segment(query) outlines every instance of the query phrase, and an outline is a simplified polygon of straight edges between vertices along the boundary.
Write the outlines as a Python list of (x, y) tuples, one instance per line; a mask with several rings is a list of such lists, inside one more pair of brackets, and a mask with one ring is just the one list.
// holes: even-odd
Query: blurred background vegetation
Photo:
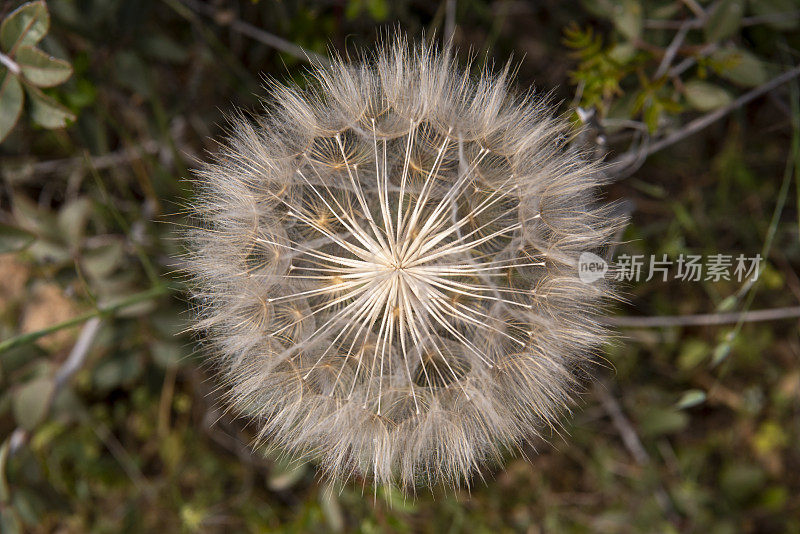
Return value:
[[(0, 204), (0, 532), (160, 532), (800, 532), (800, 340), (797, 316), (800, 293), (800, 95), (795, 77), (800, 53), (800, 4), (795, 0), (604, 0), (527, 2), (510, 0), (299, 0), (226, 2), (210, 0), (54, 0), (0, 3)], [(617, 166), (605, 197), (623, 200), (632, 217), (616, 254), (761, 254), (765, 259), (758, 282), (634, 282), (623, 287), (626, 299), (608, 320), (621, 328), (619, 338), (607, 347), (564, 430), (526, 448), (530, 460), (510, 458), (505, 469), (488, 470), (467, 489), (422, 491), (413, 499), (355, 481), (334, 492), (307, 466), (249, 449), (253, 428), (218, 406), (213, 374), (197, 351), (197, 341), (183, 333), (190, 321), (180, 261), (181, 206), (193, 201), (189, 170), (224, 133), (224, 113), (236, 106), (258, 111), (265, 76), (301, 85), (308, 59), (370, 47), (385, 30), (400, 27), (414, 39), (452, 39), (459, 49), (476, 57), (475, 68), (513, 56), (520, 88), (552, 92), (562, 111), (585, 130), (574, 142), (586, 143)]]

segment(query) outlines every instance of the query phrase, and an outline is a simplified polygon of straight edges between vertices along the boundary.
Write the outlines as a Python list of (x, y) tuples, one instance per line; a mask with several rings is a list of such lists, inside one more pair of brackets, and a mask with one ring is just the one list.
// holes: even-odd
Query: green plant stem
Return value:
[[(784, 172), (783, 180), (779, 190), (777, 200), (761, 253), (762, 261), (767, 261), (787, 199), (789, 190), (793, 175), (800, 167), (800, 128), (800, 106), (795, 98), (790, 103), (791, 107), (792, 141)], [(747, 312), (752, 304), (759, 286), (758, 278), (752, 285), (744, 303), (743, 311)], [(732, 331), (727, 334), (725, 342), (730, 346), (743, 327), (744, 321), (742, 316), (737, 322)], [(797, 97), (797, 81), (793, 80), (790, 89), (790, 96)], [(726, 373), (730, 362), (726, 361), (719, 374), (720, 379)]]
[(138, 293), (118, 302), (75, 317), (67, 320), (33, 332), (22, 334), (0, 342), (0, 353), (25, 344), (33, 342), (46, 335), (68, 328), (78, 325), (94, 317), (107, 317), (112, 315), (118, 311), (136, 304), (158, 297), (167, 293), (169, 288), (165, 285), (157, 285), (148, 290)]

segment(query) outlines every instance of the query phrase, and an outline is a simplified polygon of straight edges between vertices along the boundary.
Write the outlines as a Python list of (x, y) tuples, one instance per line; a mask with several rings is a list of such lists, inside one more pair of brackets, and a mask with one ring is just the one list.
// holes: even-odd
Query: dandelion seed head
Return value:
[(357, 475), (406, 487), (466, 481), (474, 471), (556, 424), (560, 413), (568, 409), (582, 369), (605, 335), (594, 314), (611, 292), (601, 281), (591, 286), (578, 280), (577, 259), (582, 250), (602, 250), (621, 221), (595, 202), (596, 189), (603, 181), (602, 169), (565, 145), (570, 126), (554, 116), (545, 98), (514, 93), (509, 87), (509, 68), (475, 77), (458, 68), (454, 55), (426, 46), (409, 47), (400, 37), (359, 62), (335, 61), (332, 67), (314, 69), (305, 88), (272, 84), (266, 113), (255, 120), (234, 117), (229, 138), (214, 159), (197, 170), (198, 194), (193, 210), (197, 225), (189, 236), (199, 329), (205, 332), (232, 405), (259, 423), (259, 438), (295, 455), (314, 458), (335, 481)]

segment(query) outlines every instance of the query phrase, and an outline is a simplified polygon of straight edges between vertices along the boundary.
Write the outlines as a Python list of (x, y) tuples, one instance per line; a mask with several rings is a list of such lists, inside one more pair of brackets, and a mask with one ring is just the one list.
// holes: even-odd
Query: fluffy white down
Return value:
[(198, 196), (191, 207), (195, 224), (188, 237), (200, 331), (225, 383), (230, 405), (259, 423), (260, 439), (296, 456), (313, 458), (332, 479), (342, 481), (354, 475), (406, 487), (465, 481), (478, 468), (558, 422), (604, 334), (595, 314), (611, 292), (601, 281), (591, 285), (579, 281), (576, 265), (580, 252), (601, 250), (622, 221), (593, 199), (603, 177), (599, 167), (565, 145), (570, 126), (554, 116), (546, 101), (531, 94), (515, 95), (509, 89), (509, 70), (475, 77), (458, 68), (454, 55), (425, 46), (409, 47), (401, 37), (356, 63), (335, 60), (333, 67), (313, 69), (305, 89), (272, 84), (265, 114), (252, 121), (240, 116), (232, 121), (231, 135), (215, 158), (197, 170)]

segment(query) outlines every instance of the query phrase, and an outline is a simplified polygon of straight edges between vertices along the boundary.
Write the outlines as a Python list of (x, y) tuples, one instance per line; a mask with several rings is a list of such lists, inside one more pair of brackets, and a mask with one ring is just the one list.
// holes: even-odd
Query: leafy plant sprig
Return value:
[(573, 23), (564, 30), (564, 42), (577, 62), (569, 77), (578, 90), (576, 102), (579, 107), (596, 111), (602, 126), (611, 128), (624, 122), (654, 136), (684, 111), (711, 112), (732, 104), (737, 95), (737, 89), (758, 87), (768, 82), (773, 67), (757, 53), (770, 45), (754, 46), (752, 36), (744, 36), (749, 26), (766, 26), (778, 33), (796, 29), (800, 23), (790, 2), (770, 2), (758, 0), (720, 0), (713, 2), (673, 2), (649, 3), (642, 0), (583, 0), (587, 10), (597, 18), (612, 23), (613, 32), (599, 34), (591, 25), (584, 29)]
[(75, 120), (75, 116), (65, 107), (43, 92), (40, 88), (48, 88), (64, 83), (73, 73), (72, 65), (65, 61), (51, 56), (36, 46), (48, 32), (50, 25), (50, 18), (46, 3), (42, 0), (24, 4), (10, 14), (0, 25), (0, 143), (6, 138), (18, 121), (22, 113), (26, 92), (30, 103), (30, 114), (33, 121), (44, 128), (51, 129), (61, 128)]

